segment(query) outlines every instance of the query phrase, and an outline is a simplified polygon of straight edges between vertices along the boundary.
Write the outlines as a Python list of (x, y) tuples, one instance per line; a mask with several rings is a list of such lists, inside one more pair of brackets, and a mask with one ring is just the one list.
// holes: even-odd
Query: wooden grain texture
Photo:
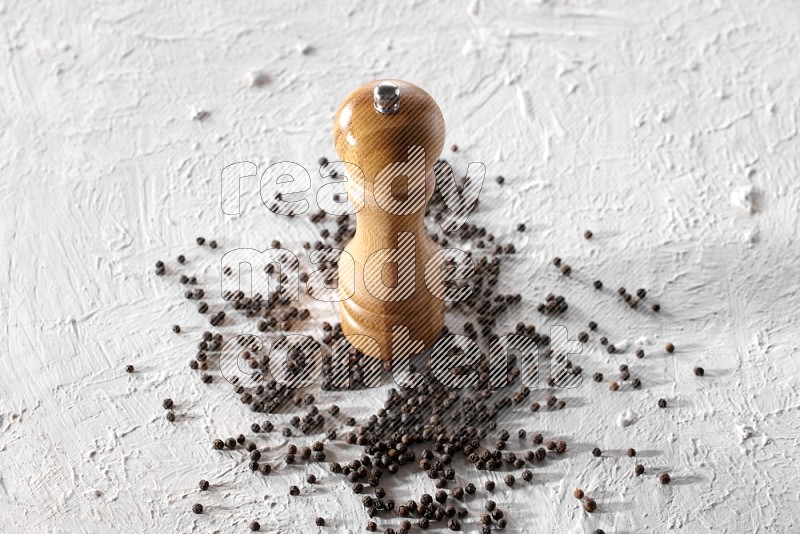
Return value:
[[(408, 327), (411, 339), (421, 341), (423, 349), (430, 347), (440, 334), (444, 317), (444, 302), (433, 296), (425, 284), (424, 270), (428, 259), (439, 249), (426, 233), (423, 213), (436, 185), (432, 169), (441, 153), (445, 137), (445, 122), (438, 105), (424, 90), (408, 82), (388, 79), (400, 87), (400, 109), (394, 114), (380, 114), (374, 108), (373, 91), (378, 81), (367, 83), (351, 93), (336, 112), (333, 131), (336, 152), (341, 160), (358, 166), (362, 173), (351, 173), (350, 191), (357, 189), (362, 194), (349, 196), (358, 210), (355, 236), (345, 249), (355, 260), (355, 271), (340, 272), (340, 287), (352, 287), (354, 274), (355, 294), (340, 304), (342, 330), (354, 346), (366, 354), (388, 360), (407, 349), (391, 343), (392, 328)], [(397, 264), (382, 268), (374, 253), (397, 248), (401, 241), (405, 244), (396, 256)], [(380, 280), (395, 291), (376, 292)], [(399, 280), (401, 270), (410, 274)]]

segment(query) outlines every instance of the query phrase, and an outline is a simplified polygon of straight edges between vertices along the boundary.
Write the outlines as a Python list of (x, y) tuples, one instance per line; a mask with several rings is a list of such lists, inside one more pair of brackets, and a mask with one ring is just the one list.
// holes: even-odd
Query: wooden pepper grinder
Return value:
[[(399, 80), (381, 80), (368, 83), (353, 91), (344, 101), (336, 113), (333, 131), (336, 150), (340, 159), (359, 168), (348, 174), (347, 189), (350, 203), (358, 210), (355, 236), (345, 249), (354, 259), (356, 269), (340, 267), (339, 276), (341, 325), (343, 332), (353, 346), (365, 354), (387, 360), (429, 348), (440, 336), (444, 319), (444, 301), (433, 295), (426, 284), (425, 272), (427, 260), (439, 249), (426, 232), (424, 220), (425, 208), (433, 193), (435, 185), (433, 167), (442, 151), (445, 138), (445, 123), (440, 109), (430, 95), (411, 83)], [(407, 337), (392, 336), (393, 329), (407, 327)], [(355, 292), (348, 299), (342, 288), (354, 288)]]

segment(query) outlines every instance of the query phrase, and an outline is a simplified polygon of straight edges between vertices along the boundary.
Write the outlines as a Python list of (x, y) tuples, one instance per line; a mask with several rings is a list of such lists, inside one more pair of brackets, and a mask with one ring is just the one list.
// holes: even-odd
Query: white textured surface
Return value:
[[(447, 158), (461, 170), (470, 161), (485, 161), (489, 175), (475, 220), (490, 225), (498, 236), (512, 235), (516, 221), (528, 223), (504, 283), (521, 291), (527, 310), (550, 289), (573, 301), (566, 323), (574, 332), (595, 318), (612, 341), (630, 345), (624, 354), (608, 356), (591, 343), (578, 361), (586, 371), (611, 373), (624, 360), (644, 383), (643, 390), (612, 392), (589, 381), (567, 396), (567, 410), (520, 419), (519, 426), (570, 440), (570, 453), (538, 470), (534, 484), (496, 493), (495, 500), (509, 513), (509, 532), (664, 532), (796, 532), (800, 522), (798, 361), (800, 306), (800, 137), (800, 5), (790, 0), (714, 2), (710, 1), (564, 2), (402, 2), (392, 8), (371, 2), (187, 2), (5, 2), (0, 4), (2, 79), (0, 86), (0, 316), (0, 529), (4, 532), (241, 532), (257, 517), (268, 532), (310, 532), (316, 505), (324, 508), (331, 532), (360, 531), (366, 519), (358, 498), (318, 465), (310, 467), (325, 479), (312, 497), (288, 498), (286, 484), (301, 480), (305, 467), (285, 468), (266, 480), (251, 475), (242, 456), (209, 451), (210, 439), (244, 432), (252, 418), (226, 388), (201, 385), (186, 367), (202, 324), (175, 284), (152, 276), (152, 263), (185, 252), (202, 281), (217, 279), (216, 257), (192, 244), (196, 234), (220, 240), (222, 248), (265, 247), (274, 236), (291, 245), (314, 236), (310, 223), (277, 218), (260, 205), (255, 187), (246, 197), (241, 217), (224, 217), (219, 206), (219, 172), (229, 162), (295, 160), (313, 168), (318, 155), (332, 155), (330, 130), (333, 111), (349, 90), (374, 77), (402, 77), (423, 86), (438, 100), (448, 122), (448, 141), (461, 149)], [(661, 316), (634, 312), (587, 288), (597, 276), (608, 286), (646, 287), (665, 308)], [(379, 390), (361, 396), (332, 395), (348, 414), (382, 400)], [(570, 494), (579, 485), (598, 500), (599, 512), (587, 516)], [(623, 450), (635, 446), (650, 475), (635, 479)], [(574, 265), (573, 279), (564, 282), (547, 263), (556, 253)], [(411, 478), (406, 499), (433, 488), (425, 478)], [(166, 423), (161, 398), (175, 398), (178, 422)], [(668, 469), (675, 482), (662, 488), (651, 473)], [(621, 429), (615, 421), (629, 407), (638, 421)], [(631, 354), (643, 342), (650, 355), (640, 363)], [(213, 490), (198, 496), (198, 479), (209, 478)], [(610, 454), (601, 461), (588, 454), (596, 444)], [(168, 329), (173, 322), (184, 324), (188, 334), (175, 336)], [(203, 517), (189, 511), (196, 500), (208, 506)], [(668, 339), (679, 348), (672, 356), (660, 349)], [(701, 380), (691, 374), (698, 363), (707, 369)], [(580, 237), (586, 227), (596, 232), (590, 243)], [(669, 400), (667, 411), (655, 408), (659, 396)], [(497, 173), (507, 177), (503, 188), (490, 180)], [(128, 362), (137, 366), (134, 376), (122, 372)], [(476, 482), (488, 475), (460, 471)], [(284, 443), (275, 432), (266, 445)]]

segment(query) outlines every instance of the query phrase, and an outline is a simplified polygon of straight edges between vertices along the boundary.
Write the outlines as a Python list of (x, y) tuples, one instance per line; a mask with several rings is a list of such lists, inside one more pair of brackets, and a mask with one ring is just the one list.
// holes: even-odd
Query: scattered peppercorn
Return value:
[(174, 422), (176, 417), (174, 412), (170, 411), (169, 411), (165, 416), (168, 422)]
[(256, 521), (252, 521), (249, 526), (249, 529), (252, 531), (259, 531), (261, 527), (259, 523)]
[(658, 476), (660, 483), (665, 485), (670, 483), (671, 479), (670, 475), (666, 472), (661, 472)]
[(609, 389), (612, 391), (616, 391), (619, 389), (619, 385), (618, 382), (614, 381), (611, 381), (609, 385)]
[(596, 510), (597, 506), (596, 502), (592, 499), (588, 498), (583, 502), (583, 507), (587, 512), (592, 513)]
[(704, 369), (701, 367), (695, 367), (694, 369), (694, 373), (695, 375), (700, 377), (704, 376)]
[(577, 488), (573, 491), (573, 495), (576, 499), (580, 500), (583, 499), (584, 495), (584, 491), (582, 489), (578, 488)]
[(291, 485), (289, 489), (289, 494), (292, 496), (298, 496), (300, 492), (299, 488), (295, 485)]
[(641, 464), (636, 464), (634, 468), (634, 472), (636, 476), (640, 476), (641, 475), (645, 472), (645, 467)]
[(325, 525), (325, 521), (324, 518), (321, 517), (317, 517), (315, 521), (317, 527), (318, 526), (323, 526)]
[(660, 312), (661, 308), (661, 305), (657, 303), (653, 303), (651, 306), (651, 309), (656, 313)]
[(205, 242), (205, 238), (203, 237), (197, 237), (196, 240), (197, 245), (201, 245), (202, 246)]
[(597, 447), (594, 447), (592, 451), (593, 456), (598, 457), (600, 457), (602, 453), (601, 449)]
[(199, 486), (200, 490), (204, 491), (208, 490), (209, 486), (209, 482), (206, 480), (200, 480), (199, 482)]
[(666, 344), (665, 347), (666, 352), (671, 353), (673, 353), (675, 349), (675, 347), (673, 343), (670, 342)]
[(494, 491), (495, 487), (495, 485), (494, 481), (490, 480), (487, 480), (484, 485), (484, 486), (487, 491)]
[(174, 406), (174, 402), (171, 398), (167, 398), (162, 401), (162, 405), (164, 409), (170, 409)]
[(664, 409), (662, 408), (666, 408), (667, 404), (666, 400), (662, 398), (658, 400), (658, 407)]
[(636, 452), (635, 449), (631, 448), (628, 448), (626, 452), (628, 457), (634, 457), (636, 456)]
[(202, 514), (203, 512), (203, 505), (199, 503), (195, 503), (192, 508), (192, 511), (196, 514)]
[(592, 231), (588, 230), (586, 230), (583, 235), (586, 240), (592, 239), (593, 235)]
[(127, 365), (125, 369), (126, 371), (126, 373), (130, 374), (134, 372), (134, 370), (135, 370), (133, 365)]

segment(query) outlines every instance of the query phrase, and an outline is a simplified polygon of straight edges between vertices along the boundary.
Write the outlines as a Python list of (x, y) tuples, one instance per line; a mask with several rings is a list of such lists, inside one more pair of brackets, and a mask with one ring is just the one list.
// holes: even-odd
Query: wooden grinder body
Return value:
[[(347, 188), (350, 202), (357, 210), (355, 235), (345, 250), (354, 259), (354, 268), (340, 268), (341, 322), (343, 332), (353, 346), (368, 355), (389, 360), (409, 350), (407, 345), (392, 344), (392, 328), (405, 327), (410, 338), (422, 343), (421, 349), (428, 349), (440, 336), (444, 320), (444, 301), (433, 295), (426, 284), (425, 271), (427, 261), (439, 249), (427, 234), (424, 221), (425, 208), (436, 186), (432, 168), (441, 153), (445, 137), (444, 118), (436, 103), (425, 91), (410, 83), (398, 80), (384, 80), (398, 87), (399, 105), (396, 111), (387, 114), (377, 111), (375, 88), (379, 82), (371, 82), (352, 92), (337, 111), (334, 124), (335, 147), (340, 160), (350, 165)], [(402, 267), (396, 268), (390, 264), (383, 268), (367, 260), (378, 251), (398, 248), (400, 235), (407, 250), (409, 236), (413, 236), (413, 256), (401, 255)], [(398, 280), (398, 269), (404, 268), (407, 275), (413, 262), (413, 292), (396, 291), (395, 299), (377, 291), (368, 284), (377, 277), (389, 288), (409, 279)], [(386, 172), (391, 165), (412, 160), (420, 162), (420, 172), (398, 173)], [(355, 292), (347, 299), (342, 288), (354, 288)], [(409, 196), (411, 190), (419, 194)]]

